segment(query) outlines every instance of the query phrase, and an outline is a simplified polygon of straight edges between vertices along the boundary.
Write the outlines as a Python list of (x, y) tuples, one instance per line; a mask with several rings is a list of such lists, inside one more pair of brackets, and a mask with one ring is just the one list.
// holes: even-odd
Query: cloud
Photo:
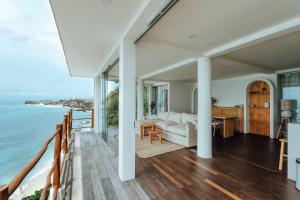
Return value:
[(0, 78), (0, 89), (4, 94), (29, 96), (32, 95), (53, 95), (74, 94), (74, 96), (85, 93), (90, 95), (92, 90), (91, 80), (75, 79), (70, 78), (68, 72), (62, 48), (52, 12), (48, 0), (28, 0), (24, 1), (16, 0), (0, 0)]
[[(50, 6), (47, 0), (38, 1), (34, 0), (21, 1), (17, 0), (0, 0), (1, 7), (0, 8), (0, 37), (1, 43), (5, 42), (18, 49), (22, 49), (26, 48), (28, 54), (35, 55), (44, 59), (47, 59), (54, 64), (57, 64), (56, 67), (61, 68), (62, 64), (65, 64), (63, 52)], [(2, 46), (2, 50), (6, 52), (6, 48)]]

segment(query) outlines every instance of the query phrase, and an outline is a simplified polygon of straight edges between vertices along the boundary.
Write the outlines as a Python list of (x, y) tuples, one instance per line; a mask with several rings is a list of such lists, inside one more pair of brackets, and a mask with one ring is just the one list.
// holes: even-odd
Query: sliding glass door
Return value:
[(154, 92), (155, 96), (156, 104), (155, 114), (162, 112), (168, 112), (169, 103), (168, 102), (168, 86), (166, 85), (159, 85), (161, 86), (156, 86)]
[(107, 142), (108, 134), (107, 116), (107, 101), (108, 83), (108, 74), (107, 72), (103, 72), (101, 78), (101, 103), (102, 119), (102, 124), (101, 129), (102, 139)]

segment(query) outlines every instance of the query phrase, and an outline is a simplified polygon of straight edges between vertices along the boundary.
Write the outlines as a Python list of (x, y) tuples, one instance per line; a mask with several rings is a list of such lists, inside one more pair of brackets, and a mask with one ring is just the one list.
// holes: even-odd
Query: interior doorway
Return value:
[(261, 135), (266, 136), (270, 136), (270, 86), (264, 81), (258, 80), (260, 81), (255, 81), (249, 84), (248, 89), (248, 105), (247, 105), (249, 109), (249, 132), (253, 134)]

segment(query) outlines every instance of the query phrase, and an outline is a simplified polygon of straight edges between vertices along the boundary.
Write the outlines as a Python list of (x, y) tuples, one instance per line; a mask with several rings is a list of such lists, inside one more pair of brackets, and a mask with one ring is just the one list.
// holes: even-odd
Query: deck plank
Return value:
[(100, 136), (95, 134), (92, 132), (85, 132), (80, 134), (80, 138), (82, 161), (82, 176), (84, 200), (96, 199), (111, 200), (130, 200), (134, 199), (139, 200), (146, 200), (150, 199), (136, 180), (129, 181), (125, 182), (121, 182), (118, 176), (118, 157), (115, 151), (116, 148), (113, 149), (104, 142), (102, 140)]
[(116, 194), (116, 191), (115, 191), (113, 186), (110, 180), (110, 178), (105, 178), (101, 179), (101, 182), (103, 186), (103, 191), (104, 189), (105, 196), (107, 200), (118, 200), (118, 198)]

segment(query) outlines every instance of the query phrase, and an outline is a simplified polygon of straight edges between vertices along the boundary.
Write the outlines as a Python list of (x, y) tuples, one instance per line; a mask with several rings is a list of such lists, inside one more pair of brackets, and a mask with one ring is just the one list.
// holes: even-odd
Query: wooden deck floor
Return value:
[(214, 158), (210, 160), (200, 159), (189, 149), (184, 149), (146, 159), (136, 158), (136, 180), (126, 183), (121, 183), (118, 178), (117, 173), (117, 155), (114, 148), (111, 148), (102, 142), (99, 136), (92, 133), (85, 133), (80, 136), (83, 162), (83, 167), (84, 200), (88, 199), (153, 199), (157, 200), (222, 199), (233, 199), (294, 200), (300, 200), (300, 193), (295, 188), (295, 183), (287, 179), (285, 173), (280, 173), (276, 170), (278, 146), (276, 142), (263, 138), (248, 136), (238, 136), (230, 140), (214, 141)]
[(107, 146), (102, 140), (99, 135), (92, 132), (82, 132), (78, 138), (80, 139), (80, 144), (82, 164), (82, 173), (83, 195), (83, 200), (118, 200), (131, 200), (135, 199), (138, 200), (145, 200), (149, 199), (139, 184), (136, 180), (130, 181), (123, 183), (119, 180), (118, 173), (118, 164), (116, 152)]

